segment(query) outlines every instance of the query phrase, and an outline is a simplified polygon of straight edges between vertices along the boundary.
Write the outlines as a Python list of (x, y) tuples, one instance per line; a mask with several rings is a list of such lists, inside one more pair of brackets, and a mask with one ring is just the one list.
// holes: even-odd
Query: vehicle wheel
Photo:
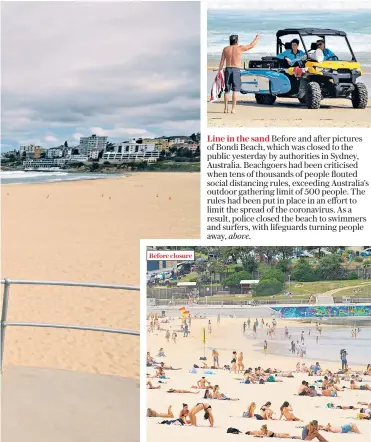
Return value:
[(261, 94), (255, 94), (255, 97), (257, 104), (263, 104), (261, 98)]
[(307, 103), (306, 96), (305, 96), (301, 98), (298, 98), (299, 102), (302, 104), (306, 104)]
[(310, 82), (307, 84), (306, 95), (306, 104), (309, 110), (310, 109), (316, 109), (320, 108), (320, 105), (322, 96), (320, 87), (318, 83), (314, 82)]
[(274, 104), (276, 100), (276, 96), (269, 94), (256, 94), (255, 97), (258, 104), (268, 105), (272, 105)]
[(365, 109), (368, 103), (368, 92), (366, 87), (365, 84), (361, 83), (356, 83), (355, 85), (355, 89), (352, 93), (352, 99), (351, 97), (353, 108), (361, 109)]

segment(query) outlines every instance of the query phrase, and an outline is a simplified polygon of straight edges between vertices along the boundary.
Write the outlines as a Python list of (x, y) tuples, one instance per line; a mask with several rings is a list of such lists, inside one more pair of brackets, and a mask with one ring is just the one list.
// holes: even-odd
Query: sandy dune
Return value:
[[(183, 173), (144, 173), (115, 179), (48, 184), (20, 185), (3, 185), (2, 190), (2, 276), (17, 279), (64, 280), (139, 285), (139, 239), (144, 238), (199, 238), (199, 174)], [(139, 338), (91, 332), (26, 328), (8, 328), (6, 335), (5, 366), (22, 365), (58, 368), (139, 378)], [(45, 287), (12, 286), (8, 321), (31, 321), (97, 325), (139, 330), (139, 292), (121, 292), (109, 290)]]

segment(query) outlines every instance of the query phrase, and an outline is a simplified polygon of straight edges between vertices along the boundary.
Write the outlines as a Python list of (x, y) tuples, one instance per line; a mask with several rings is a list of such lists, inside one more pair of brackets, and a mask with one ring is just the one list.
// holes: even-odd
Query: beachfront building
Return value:
[(59, 168), (65, 165), (67, 161), (67, 159), (61, 158), (49, 159), (46, 158), (42, 159), (33, 159), (27, 160), (23, 162), (24, 168), (26, 170), (47, 170), (52, 169)]
[(21, 158), (24, 156), (26, 156), (26, 158), (32, 158), (36, 155), (40, 155), (38, 154), (44, 149), (40, 146), (34, 144), (30, 144), (28, 145), (21, 145), (20, 148), (20, 154)]
[(62, 147), (53, 147), (55, 148), (51, 148), (46, 151), (46, 157), (49, 159), (58, 158), (62, 158), (64, 155), (64, 148)]
[(89, 156), (83, 153), (75, 153), (77, 154), (72, 154), (69, 159), (69, 162), (78, 163), (85, 163), (89, 161)]
[(106, 147), (107, 143), (107, 136), (98, 136), (95, 134), (90, 135), (92, 136), (84, 137), (80, 137), (80, 154), (86, 154), (89, 158), (93, 149), (100, 151), (104, 151)]
[(114, 143), (113, 150), (108, 152), (104, 152), (103, 155), (102, 162), (109, 162), (113, 164), (128, 162), (142, 161), (153, 162), (158, 160), (160, 153), (156, 148), (155, 144), (151, 144), (143, 143), (142, 140), (133, 139), (126, 142)]
[(159, 138), (149, 139), (142, 139), (142, 143), (145, 144), (154, 144), (157, 150), (162, 151), (160, 150), (165, 150), (165, 151), (169, 149), (169, 140), (168, 138), (160, 137)]

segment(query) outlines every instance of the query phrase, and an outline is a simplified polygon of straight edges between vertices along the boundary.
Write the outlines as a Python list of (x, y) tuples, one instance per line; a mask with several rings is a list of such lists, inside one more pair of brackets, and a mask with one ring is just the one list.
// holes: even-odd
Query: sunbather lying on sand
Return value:
[(350, 389), (353, 390), (367, 390), (367, 391), (371, 390), (371, 388), (368, 384), (364, 384), (359, 386), (356, 384), (354, 380), (353, 379), (350, 383)]
[(225, 400), (237, 401), (240, 399), (236, 398), (232, 398), (228, 397), (224, 394), (220, 392), (220, 388), (219, 385), (215, 385), (213, 388), (212, 399)]
[(147, 417), (158, 417), (169, 418), (173, 418), (174, 416), (172, 412), (172, 406), (169, 406), (168, 408), (168, 412), (166, 413), (159, 413), (154, 410), (150, 408), (147, 409)]
[(173, 393), (188, 394), (186, 393), (193, 394), (199, 394), (199, 391), (194, 392), (189, 390), (175, 389), (171, 388), (167, 390), (167, 393)]
[(161, 387), (161, 385), (159, 385), (155, 387), (152, 383), (151, 381), (147, 381), (147, 385), (148, 389), (160, 389)]
[(347, 424), (343, 425), (340, 427), (332, 427), (331, 424), (329, 424), (323, 428), (323, 430), (334, 433), (347, 433), (351, 432), (355, 433), (360, 434), (360, 432), (356, 424)]
[(298, 439), (302, 439), (298, 436), (293, 436), (287, 433), (277, 433), (272, 431), (267, 428), (267, 425), (262, 425), (261, 429), (257, 431), (248, 431), (244, 434), (255, 436), (253, 437), (268, 437), (283, 438)]

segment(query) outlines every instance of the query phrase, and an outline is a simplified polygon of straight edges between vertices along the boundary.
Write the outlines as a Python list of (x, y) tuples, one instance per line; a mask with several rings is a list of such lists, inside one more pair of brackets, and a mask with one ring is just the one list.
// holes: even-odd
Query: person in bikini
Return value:
[(257, 34), (254, 40), (249, 45), (239, 45), (238, 35), (231, 35), (229, 38), (230, 45), (223, 49), (219, 66), (219, 71), (223, 71), (224, 64), (226, 65), (224, 74), (225, 80), (224, 105), (224, 113), (228, 112), (229, 93), (232, 91), (232, 108), (231, 113), (236, 113), (237, 95), (241, 89), (241, 75), (240, 71), (241, 67), (241, 57), (244, 52), (246, 52), (255, 47), (261, 35)]
[(186, 393), (193, 394), (199, 394), (199, 391), (194, 392), (189, 390), (175, 389), (171, 388), (167, 390), (167, 393), (173, 393), (188, 394)]
[(180, 410), (179, 417), (183, 421), (185, 425), (190, 425), (191, 423), (190, 419), (189, 418), (189, 411), (188, 404), (183, 403), (182, 405), (183, 405), (182, 409)]
[(197, 426), (196, 414), (203, 410), (204, 414), (204, 418), (205, 420), (209, 420), (210, 426), (213, 427), (214, 425), (214, 419), (211, 406), (207, 403), (198, 403), (190, 410), (189, 415), (189, 417), (192, 425)]
[(255, 437), (262, 437), (281, 438), (302, 439), (298, 436), (293, 436), (287, 433), (277, 433), (272, 431), (267, 428), (267, 425), (262, 425), (261, 429), (256, 431), (248, 431), (244, 434), (249, 435), (251, 435)]
[(293, 414), (293, 410), (292, 409), (290, 406), (289, 402), (285, 401), (280, 408), (281, 414), (279, 420), (281, 420), (283, 416), (288, 421), (298, 421), (302, 422), (302, 420), (298, 418)]
[(353, 380), (351, 381), (350, 382), (350, 389), (353, 390), (367, 390), (367, 391), (371, 390), (371, 388), (368, 384), (364, 384), (359, 386), (356, 384), (354, 380)]
[(168, 408), (168, 412), (166, 413), (159, 413), (154, 410), (150, 408), (147, 409), (147, 417), (155, 417), (170, 418), (174, 418), (174, 415), (172, 411), (172, 406), (169, 406)]

